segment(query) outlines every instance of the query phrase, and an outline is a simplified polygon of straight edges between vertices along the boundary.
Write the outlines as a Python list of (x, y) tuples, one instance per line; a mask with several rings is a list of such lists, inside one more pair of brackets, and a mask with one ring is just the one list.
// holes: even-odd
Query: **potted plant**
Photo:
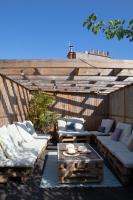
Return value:
[(56, 112), (51, 111), (50, 109), (52, 105), (55, 101), (55, 98), (53, 96), (43, 92), (39, 91), (38, 92), (34, 92), (30, 102), (29, 113), (29, 117), (30, 119), (33, 123), (35, 127), (36, 128), (46, 133), (51, 132), (52, 132), (55, 125), (57, 121), (57, 120), (60, 116), (60, 114)]

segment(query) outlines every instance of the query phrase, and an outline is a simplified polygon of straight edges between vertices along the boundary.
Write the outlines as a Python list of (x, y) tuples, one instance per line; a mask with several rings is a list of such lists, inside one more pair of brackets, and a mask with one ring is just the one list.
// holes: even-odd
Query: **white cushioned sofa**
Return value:
[(58, 125), (57, 130), (59, 142), (68, 142), (77, 141), (77, 142), (81, 140), (85, 140), (88, 141), (90, 135), (88, 131), (84, 130), (84, 124), (85, 120), (82, 118), (60, 118), (58, 121)]
[[(15, 122), (14, 124), (10, 124), (7, 126), (0, 127), (0, 178), (0, 182), (6, 182), (8, 178), (13, 176), (15, 177), (19, 177), (23, 180), (25, 180), (32, 171), (38, 158), (40, 158), (42, 152), (46, 149), (48, 140), (50, 139), (49, 136), (41, 136), (41, 137), (36, 134), (34, 135), (35, 137), (32, 136), (27, 128), (28, 127), (24, 124), (27, 122)], [(32, 126), (32, 128), (35, 132), (34, 126)], [(30, 121), (31, 125), (33, 124)]]
[(96, 141), (97, 139), (97, 147), (99, 150), (103, 155), (109, 162), (114, 169), (116, 173), (116, 174), (122, 182), (124, 184), (125, 184), (129, 183), (133, 173), (133, 136), (132, 125), (130, 124), (119, 122), (118, 122), (115, 129), (113, 133), (111, 131), (110, 136), (97, 136)]

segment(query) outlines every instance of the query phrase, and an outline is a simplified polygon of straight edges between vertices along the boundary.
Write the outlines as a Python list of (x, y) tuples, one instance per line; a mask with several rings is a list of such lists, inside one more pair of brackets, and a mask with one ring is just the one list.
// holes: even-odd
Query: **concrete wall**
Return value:
[(28, 112), (28, 108), (30, 97), (29, 90), (21, 86), (1, 75), (0, 76), (0, 126), (5, 125), (14, 121), (20, 121), (24, 120)]

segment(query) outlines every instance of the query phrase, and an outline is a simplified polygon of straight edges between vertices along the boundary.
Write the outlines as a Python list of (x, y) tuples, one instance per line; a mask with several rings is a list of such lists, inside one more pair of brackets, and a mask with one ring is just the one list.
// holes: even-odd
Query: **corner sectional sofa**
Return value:
[(36, 134), (33, 124), (30, 122), (31, 123), (32, 131), (34, 130), (34, 136), (32, 135), (31, 134), (26, 125), (26, 123), (30, 123), (28, 122), (15, 122), (14, 124), (10, 124), (7, 126), (0, 127), (0, 182), (7, 182), (7, 180), (11, 177), (17, 177), (21, 178), (22, 181), (25, 181), (29, 176), (32, 172), (36, 163), (36, 162), (40, 157), (42, 153), (46, 148), (47, 147), (47, 143), (50, 138), (46, 136), (41, 136), (41, 137)]
[(85, 120), (82, 118), (60, 118), (58, 121), (58, 132), (57, 130), (59, 142), (73, 142), (71, 141), (78, 142), (82, 141), (89, 142), (90, 144), (90, 140), (93, 136), (93, 140), (95, 140), (95, 137), (101, 135), (105, 136), (106, 135), (110, 132), (114, 122), (114, 120), (110, 119), (102, 119), (101, 124), (99, 127), (99, 129), (95, 131), (90, 131), (84, 130), (84, 126)]

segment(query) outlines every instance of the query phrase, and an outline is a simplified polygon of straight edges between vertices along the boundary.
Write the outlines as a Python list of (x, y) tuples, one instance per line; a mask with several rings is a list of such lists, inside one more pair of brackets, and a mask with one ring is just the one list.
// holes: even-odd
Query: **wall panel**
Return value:
[(24, 120), (28, 113), (28, 108), (30, 97), (29, 90), (10, 80), (5, 77), (0, 75), (0, 126), (5, 125), (14, 121), (20, 121)]
[(56, 93), (56, 101), (53, 106), (52, 109), (62, 114), (63, 117), (81, 117), (85, 118), (86, 122), (85, 124), (85, 128), (89, 130), (95, 130), (98, 126), (100, 124), (101, 120), (102, 119), (108, 116), (108, 97), (107, 95), (103, 95), (89, 94), (88, 93), (84, 94), (80, 93), (81, 94), (77, 93), (71, 94), (73, 93)]
[(120, 121), (124, 122), (131, 123), (133, 124), (133, 85), (131, 85), (117, 91), (109, 95), (109, 117), (115, 119), (116, 121)]

